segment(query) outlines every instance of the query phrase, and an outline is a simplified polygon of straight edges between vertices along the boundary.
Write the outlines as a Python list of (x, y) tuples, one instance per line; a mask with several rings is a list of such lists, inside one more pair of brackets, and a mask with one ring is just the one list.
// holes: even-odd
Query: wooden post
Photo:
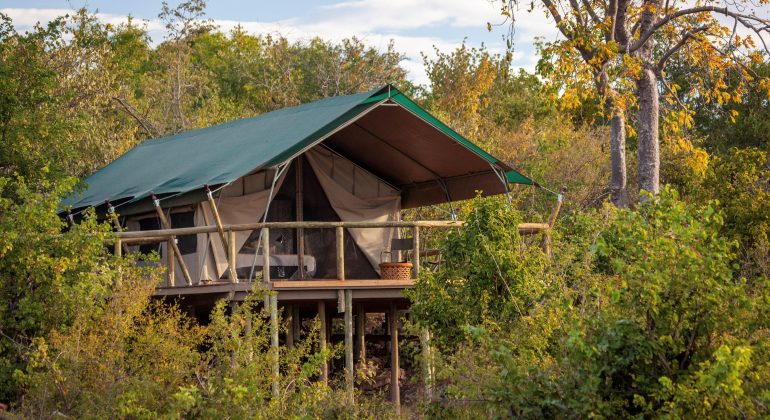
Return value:
[(433, 382), (433, 373), (432, 358), (430, 342), (430, 331), (426, 328), (422, 328), (420, 337), (421, 341), (422, 349), (424, 376), (424, 386), (425, 398), (428, 402), (432, 400)]
[(293, 339), (296, 343), (300, 340), (301, 336), (301, 324), (300, 311), (299, 305), (292, 305), (292, 327)]
[(344, 229), (341, 225), (336, 228), (336, 248), (337, 276), (339, 280), (345, 280), (344, 248)]
[(394, 302), (391, 302), (389, 309), (389, 322), (391, 353), (391, 385), (390, 390), (391, 396), (391, 400), (395, 405), (397, 413), (400, 413), (400, 398), (399, 367), (398, 331), (398, 323), (396, 307)]
[(229, 276), (232, 283), (238, 283), (237, 270), (237, 256), (238, 250), (236, 250), (236, 235), (234, 231), (230, 230), (228, 233), (230, 239), (224, 244), (230, 245), (226, 248), (228, 252)]
[[(188, 286), (192, 286), (192, 279), (185, 263), (182, 255), (176, 243), (176, 235), (170, 236), (168, 242), (172, 250), (178, 261), (184, 277)], [(163, 229), (172, 229), (160, 205), (160, 202), (154, 194), (152, 196), (153, 204)]]
[(274, 397), (278, 398), (280, 394), (280, 381), (279, 370), (280, 366), (279, 361), (280, 354), (279, 343), (278, 312), (277, 304), (278, 298), (277, 293), (274, 292), (269, 295), (270, 309), (270, 322), (271, 344), (271, 351), (273, 356), (272, 365), (272, 392)]
[(262, 235), (261, 233), (262, 241), (263, 263), (263, 283), (266, 285), (270, 283), (270, 260), (269, 237), (269, 228), (264, 227), (266, 228), (262, 228)]
[[(322, 301), (318, 301), (319, 329), (319, 349), (322, 354), (326, 352), (327, 346), (327, 320), (325, 302), (321, 300)], [(328, 385), (329, 370), (328, 367), (328, 362), (325, 358), (321, 367), (321, 379), (325, 385)]]
[(566, 187), (562, 187), (559, 194), (558, 194), (556, 206), (555, 206), (549, 219), (548, 228), (544, 230), (544, 234), (542, 244), (543, 250), (548, 257), (552, 257), (551, 242), (551, 231), (554, 226), (563, 203), (563, 195), (567, 191)]
[[(295, 169), (296, 179), (296, 217), (297, 221), (304, 221), (304, 203), (303, 198), (304, 194), (303, 177), (303, 160), (301, 155), (295, 161), (296, 171)], [(306, 277), (305, 272), (304, 257), (305, 251), (305, 243), (304, 230), (301, 226), (296, 229), (297, 241), (298, 271), (298, 279), (303, 279)]]
[(412, 259), (413, 267), (413, 275), (416, 280), (419, 276), (420, 264), (420, 230), (419, 226), (413, 226), (413, 255)]
[(366, 314), (365, 309), (363, 305), (359, 303), (357, 306), (356, 323), (355, 329), (356, 335), (357, 354), (358, 362), (363, 366), (366, 362), (365, 331), (366, 322)]
[(114, 255), (119, 256), (117, 257), (122, 257), (123, 253), (122, 245), (123, 243), (121, 239), (116, 239), (114, 245)]
[(167, 241), (166, 257), (167, 261), (167, 287), (174, 287), (175, 279), (175, 263), (174, 265), (175, 258), (172, 252), (169, 252), (173, 239)]
[(293, 317), (293, 305), (284, 305), (284, 313), (285, 317), (284, 322), (286, 326), (286, 335), (285, 344), (288, 349), (294, 349), (294, 344)]
[(347, 397), (349, 402), (353, 403), (354, 380), (353, 349), (353, 319), (352, 296), (352, 290), (348, 289), (345, 293), (344, 333), (345, 337), (344, 341), (345, 351), (345, 380)]

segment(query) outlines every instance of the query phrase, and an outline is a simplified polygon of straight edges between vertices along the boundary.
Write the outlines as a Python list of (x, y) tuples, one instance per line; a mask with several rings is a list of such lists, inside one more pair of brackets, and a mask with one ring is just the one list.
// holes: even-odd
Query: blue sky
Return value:
[[(498, 3), (487, 0), (329, 0), (317, 1), (295, 0), (275, 1), (209, 0), (206, 14), (225, 32), (239, 23), (251, 33), (279, 33), (293, 40), (305, 40), (315, 36), (334, 41), (355, 35), (373, 47), (384, 49), (392, 39), (397, 50), (407, 55), (403, 64), (412, 80), (424, 84), (426, 80), (420, 52), (433, 56), (433, 45), (444, 51), (449, 51), (460, 45), (465, 38), (469, 46), (478, 46), (483, 43), (493, 52), (504, 51), (503, 28), (498, 28), (491, 33), (486, 30), (486, 22), (499, 22)], [(125, 20), (129, 14), (145, 21), (155, 42), (163, 38), (162, 25), (156, 20), (161, 8), (161, 0), (108, 1), (104, 0), (2, 0), (0, 11), (11, 17), (20, 31), (26, 29), (38, 21), (43, 22), (78, 8), (85, 7), (92, 11), (98, 10), (100, 19), (115, 23)], [(539, 11), (528, 15), (523, 12), (518, 18), (515, 42), (514, 65), (532, 70), (536, 60), (533, 44), (535, 37), (541, 36), (550, 39), (556, 36), (554, 27)], [(171, 5), (177, 4), (178, 0), (170, 0)]]

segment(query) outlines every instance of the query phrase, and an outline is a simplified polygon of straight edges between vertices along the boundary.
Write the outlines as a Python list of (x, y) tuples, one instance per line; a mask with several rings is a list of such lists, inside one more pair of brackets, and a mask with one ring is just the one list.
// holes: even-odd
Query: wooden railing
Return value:
[[(262, 282), (270, 284), (270, 229), (336, 229), (336, 258), (337, 276), (339, 280), (345, 280), (344, 241), (344, 230), (352, 228), (380, 228), (391, 227), (412, 229), (413, 239), (413, 273), (416, 278), (419, 273), (420, 261), (420, 228), (443, 228), (462, 227), (465, 223), (461, 221), (407, 221), (365, 222), (297, 221), (295, 222), (274, 222), (204, 226), (138, 231), (129, 231), (117, 232), (113, 243), (116, 254), (122, 254), (123, 246), (168, 242), (167, 260), (168, 268), (168, 286), (174, 286), (175, 262), (179, 264), (187, 285), (192, 286), (192, 279), (177, 246), (172, 246), (178, 236), (218, 233), (227, 252), (230, 282), (239, 282), (236, 270), (236, 264), (238, 251), (235, 247), (235, 232), (261, 229), (262, 267)], [(528, 235), (545, 232), (547, 236), (551, 223), (522, 223), (517, 227), (521, 235)]]

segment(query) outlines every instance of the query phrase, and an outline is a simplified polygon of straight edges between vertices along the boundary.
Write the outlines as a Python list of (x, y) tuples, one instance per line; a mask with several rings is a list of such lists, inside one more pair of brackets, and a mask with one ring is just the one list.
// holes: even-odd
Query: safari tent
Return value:
[[(367, 314), (386, 314), (391, 399), (399, 404), (399, 312), (410, 305), (401, 292), (413, 285), (425, 258), (432, 254), (421, 243), (420, 228), (461, 228), (462, 221), (399, 220), (403, 209), (448, 203), (476, 196), (508, 193), (511, 184), (538, 185), (446, 126), (390, 84), (368, 92), (332, 98), (158, 139), (146, 141), (86, 179), (87, 188), (65, 201), (71, 222), (85, 209), (95, 207), (98, 215), (120, 214), (111, 218), (116, 225), (115, 253), (158, 251), (167, 265), (167, 282), (156, 290), (155, 296), (179, 298), (187, 310), (201, 319), (219, 298), (236, 305), (256, 289), (266, 290), (265, 306), (269, 309), (274, 393), (278, 396), (279, 342), (289, 346), (301, 337), (302, 320), (318, 317), (321, 332), (319, 345), (322, 351), (334, 337), (331, 318), (343, 314), (344, 362), (345, 387), (352, 399), (354, 361), (366, 359), (367, 337), (382, 341), (382, 335), (367, 331)], [(548, 223), (531, 223), (518, 226), (523, 234), (549, 230), (559, 206)], [(320, 379), (326, 382), (334, 369), (324, 362)], [(283, 309), (286, 333), (279, 333), (279, 308)], [(428, 367), (424, 383), (429, 392), (431, 371)], [(427, 334), (422, 343), (429, 350)]]

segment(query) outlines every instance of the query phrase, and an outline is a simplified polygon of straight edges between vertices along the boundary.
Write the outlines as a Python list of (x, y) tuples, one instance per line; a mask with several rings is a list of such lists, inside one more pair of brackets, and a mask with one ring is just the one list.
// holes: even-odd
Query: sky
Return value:
[[(495, 27), (491, 33), (487, 29), (487, 22), (494, 24), (502, 22), (499, 12), (499, 2), (488, 0), (287, 0), (280, 1), (208, 0), (207, 15), (225, 32), (239, 24), (248, 32), (256, 34), (280, 34), (292, 40), (302, 41), (317, 36), (330, 41), (356, 36), (368, 45), (384, 50), (392, 39), (397, 50), (407, 56), (402, 64), (413, 82), (427, 84), (421, 53), (434, 57), (434, 46), (443, 52), (448, 52), (458, 47), (465, 41), (469, 47), (479, 47), (482, 43), (492, 52), (504, 52), (505, 43), (502, 37), (507, 31), (506, 26)], [(163, 27), (156, 17), (161, 9), (161, 0), (110, 1), (106, 0), (0, 0), (0, 12), (11, 16), (17, 30), (24, 31), (38, 22), (44, 22), (82, 7), (98, 12), (101, 20), (112, 23), (124, 22), (129, 15), (146, 21), (153, 41), (157, 42), (163, 39)], [(555, 39), (556, 35), (554, 25), (540, 12), (531, 13), (521, 12), (517, 20), (514, 44), (513, 66), (533, 71), (537, 58), (534, 47), (535, 38)], [(179, 0), (169, 0), (170, 5), (175, 6)]]

